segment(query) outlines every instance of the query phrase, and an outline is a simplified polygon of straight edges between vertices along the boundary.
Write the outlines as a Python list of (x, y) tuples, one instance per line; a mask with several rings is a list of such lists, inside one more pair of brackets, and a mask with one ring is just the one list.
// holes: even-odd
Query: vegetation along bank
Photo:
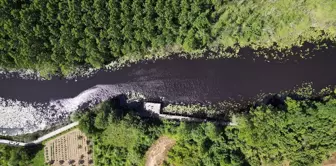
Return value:
[[(336, 151), (336, 105), (336, 93), (330, 87), (321, 91), (317, 97), (312, 91), (309, 87), (296, 90), (296, 94), (271, 102), (252, 105), (243, 112), (231, 114), (234, 118), (237, 125), (233, 126), (223, 126), (218, 123), (207, 122), (201, 123), (181, 121), (164, 120), (140, 117), (136, 110), (126, 105), (121, 106), (114, 100), (105, 102), (92, 109), (88, 109), (73, 116), (74, 120), (80, 120), (79, 128), (94, 142), (94, 165), (145, 165), (147, 157), (147, 152), (157, 139), (165, 138), (174, 142), (164, 161), (164, 165), (210, 165), (253, 165), (251, 166), (289, 164), (294, 166), (309, 165), (319, 165), (330, 157), (332, 153)], [(36, 163), (43, 163), (43, 152), (42, 147), (10, 147), (0, 144), (0, 164), (4, 166), (14, 165), (23, 166)], [(185, 110), (189, 115), (189, 110)]]
[(276, 106), (268, 105), (263, 105), (249, 108), (249, 112), (236, 115), (238, 126), (219, 126), (212, 123), (200, 123), (169, 121), (157, 121), (150, 119), (142, 119), (132, 113), (125, 110), (121, 111), (106, 103), (89, 112), (84, 113), (80, 120), (80, 128), (86, 133), (91, 136), (95, 143), (94, 150), (94, 160), (96, 165), (143, 165), (145, 161), (145, 153), (154, 142), (157, 139), (161, 136), (167, 136), (177, 141), (168, 154), (168, 159), (164, 161), (168, 165), (258, 165), (279, 165), (285, 163), (290, 163), (290, 165), (320, 165), (322, 161), (327, 160), (330, 154), (336, 150), (336, 123), (334, 111), (336, 108), (336, 101), (333, 94), (319, 101), (309, 100), (295, 100), (290, 98), (286, 98), (283, 103)]
[[(186, 0), (123, 0), (119, 1), (111, 0), (93, 0), (83, 1), (75, 0), (67, 1), (63, 0), (59, 1), (40, 0), (26, 1), (0, 0), (1, 17), (0, 26), (0, 67), (10, 69), (36, 69), (43, 75), (59, 73), (68, 74), (75, 68), (81, 66), (91, 66), (99, 69), (112, 61), (116, 61), (120, 64), (130, 61), (158, 58), (174, 52), (200, 53), (205, 50), (211, 50), (219, 52), (229, 49), (238, 51), (241, 47), (282, 49), (300, 45), (304, 42), (318, 43), (325, 40), (335, 41), (336, 31), (335, 25), (336, 21), (336, 1), (322, 0), (292, 1), (288, 0), (268, 1), (240, 1), (198, 0), (194, 1)], [(229, 56), (228, 53), (221, 56)]]

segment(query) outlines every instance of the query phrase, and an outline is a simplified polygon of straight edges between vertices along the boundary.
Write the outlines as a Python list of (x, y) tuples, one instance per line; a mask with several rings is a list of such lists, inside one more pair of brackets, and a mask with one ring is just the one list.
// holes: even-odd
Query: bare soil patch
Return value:
[(175, 145), (176, 141), (166, 136), (162, 136), (153, 144), (147, 152), (146, 155), (146, 166), (159, 166), (163, 164), (163, 162), (166, 158), (169, 150)]
[(75, 130), (69, 132), (63, 135), (57, 137), (47, 142), (45, 147), (44, 150), (45, 158), (45, 162), (53, 166), (66, 166), (93, 165), (93, 162), (92, 149), (90, 145), (90, 142), (83, 132), (82, 133), (79, 129), (75, 129)]
[(334, 154), (329, 158), (329, 160), (323, 162), (322, 165), (325, 166), (336, 166), (336, 153), (332, 153)]

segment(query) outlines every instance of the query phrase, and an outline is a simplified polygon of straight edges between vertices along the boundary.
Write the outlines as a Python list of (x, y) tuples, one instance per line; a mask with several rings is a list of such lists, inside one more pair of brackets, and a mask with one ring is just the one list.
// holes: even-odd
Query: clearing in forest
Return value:
[(176, 141), (166, 136), (162, 136), (153, 144), (147, 152), (146, 155), (146, 166), (158, 166), (162, 165), (162, 164), (165, 159), (167, 155), (169, 150), (173, 147), (176, 142)]

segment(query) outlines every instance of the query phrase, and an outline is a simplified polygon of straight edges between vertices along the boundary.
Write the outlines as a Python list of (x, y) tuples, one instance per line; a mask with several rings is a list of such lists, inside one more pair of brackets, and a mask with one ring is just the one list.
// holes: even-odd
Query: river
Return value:
[[(131, 91), (141, 93), (148, 97), (152, 97), (156, 98), (161, 97), (170, 102), (216, 102), (231, 99), (250, 98), (262, 93), (274, 93), (285, 90), (292, 89), (296, 86), (306, 82), (313, 82), (313, 88), (317, 89), (336, 84), (336, 76), (333, 71), (336, 71), (336, 56), (334, 55), (336, 48), (326, 50), (314, 53), (315, 57), (308, 59), (291, 58), (291, 60), (285, 62), (279, 61), (274, 61), (268, 62), (261, 58), (247, 58), (207, 60), (203, 59), (189, 60), (181, 58), (177, 58), (170, 60), (159, 60), (152, 62), (134, 64), (117, 71), (112, 72), (100, 71), (90, 78), (79, 78), (76, 80), (66, 80), (55, 77), (48, 81), (26, 80), (18, 78), (6, 78), (0, 79), (0, 95), (3, 105), (0, 109), (0, 113), (7, 116), (0, 116), (0, 128), (7, 129), (13, 128), (18, 129), (23, 133), (31, 132), (43, 129), (47, 126), (55, 123), (67, 116), (71, 112), (77, 109), (81, 104), (91, 101), (101, 101), (121, 93), (125, 93)], [(6, 119), (11, 119), (13, 123), (8, 122)], [(37, 114), (33, 113), (36, 110)]]

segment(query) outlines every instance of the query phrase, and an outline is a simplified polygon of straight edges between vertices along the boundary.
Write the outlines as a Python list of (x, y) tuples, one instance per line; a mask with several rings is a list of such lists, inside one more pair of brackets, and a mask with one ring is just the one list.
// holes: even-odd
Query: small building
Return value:
[(161, 104), (159, 103), (148, 102), (144, 102), (144, 109), (148, 111), (152, 112), (156, 114), (160, 114), (161, 110)]
[(83, 165), (87, 166), (89, 165), (93, 165), (93, 160), (92, 149), (90, 146), (90, 142), (85, 135), (85, 134), (78, 129), (69, 132), (63, 135), (57, 137), (47, 142), (45, 146), (44, 151), (45, 163), (54, 166), (76, 166)]

